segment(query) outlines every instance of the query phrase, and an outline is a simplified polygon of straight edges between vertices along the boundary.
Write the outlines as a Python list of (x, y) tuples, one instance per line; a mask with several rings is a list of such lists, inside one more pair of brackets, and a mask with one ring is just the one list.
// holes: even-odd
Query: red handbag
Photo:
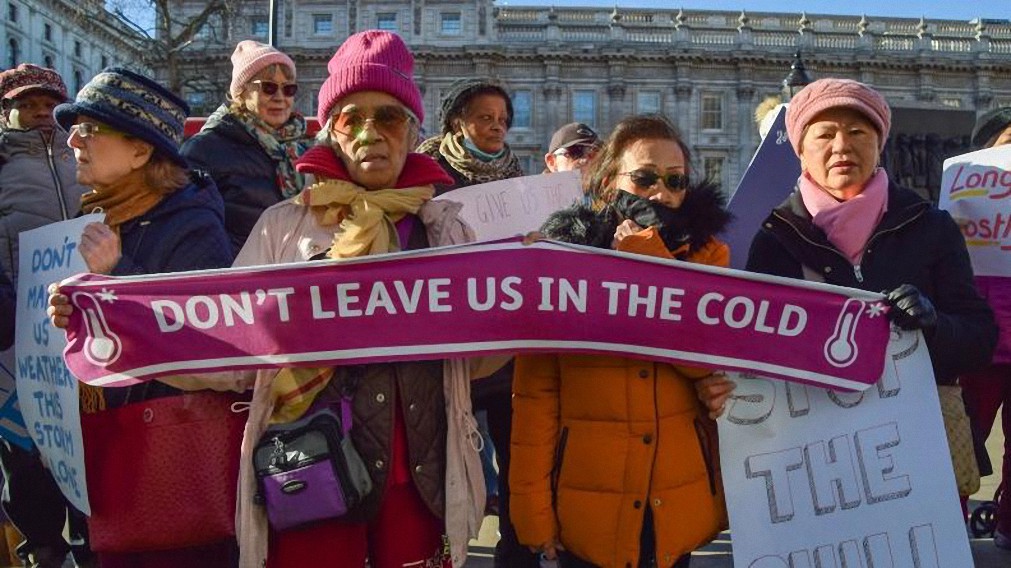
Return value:
[(234, 410), (233, 403), (249, 400), (240, 394), (209, 391), (199, 391), (133, 403), (81, 416), (91, 515), (88, 522), (91, 549), (97, 552), (137, 552), (163, 550), (209, 544), (235, 536), (235, 510), (240, 448), (247, 413)]

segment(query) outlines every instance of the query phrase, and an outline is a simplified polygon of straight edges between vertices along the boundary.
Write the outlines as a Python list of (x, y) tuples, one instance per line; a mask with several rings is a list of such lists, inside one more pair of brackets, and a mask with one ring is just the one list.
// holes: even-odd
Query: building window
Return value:
[(596, 97), (596, 92), (589, 90), (578, 90), (573, 92), (572, 120), (576, 122), (581, 122), (592, 127), (596, 127), (596, 116), (597, 112)]
[(332, 16), (329, 14), (313, 14), (313, 31), (315, 35), (333, 35), (333, 27)]
[(251, 35), (258, 37), (267, 37), (269, 30), (269, 19), (265, 16), (255, 16), (251, 18)]
[(398, 32), (397, 19), (397, 13), (379, 13), (377, 16), (377, 29), (392, 32)]
[(53, 29), (51, 24), (45, 22), (44, 27), (44, 40), (48, 42), (53, 42)]
[(724, 128), (723, 121), (723, 96), (716, 94), (703, 94), (701, 100), (702, 107), (701, 110), (701, 130), (721, 130)]
[(74, 54), (77, 58), (82, 56), (83, 49), (82, 44), (80, 40), (75, 40), (74, 43)]
[(655, 91), (638, 91), (636, 99), (636, 112), (639, 114), (661, 113), (661, 96), (659, 92)]
[(53, 56), (49, 55), (45, 55), (44, 58), (44, 67), (52, 69), (55, 68), (53, 61)]
[(18, 22), (18, 6), (12, 2), (8, 2), (8, 20), (12, 22)]
[(20, 47), (18, 41), (14, 38), (10, 38), (8, 43), (9, 45), (9, 58), (7, 68), (15, 68), (20, 60)]
[(84, 84), (83, 75), (80, 69), (74, 69), (73, 74), (73, 88), (75, 93), (80, 91)]
[(705, 176), (706, 180), (723, 186), (723, 175), (724, 157), (705, 157), (703, 163)]
[(531, 128), (532, 91), (528, 90), (517, 90), (512, 95), (513, 115), (512, 128)]
[(102, 69), (108, 67), (109, 63), (108, 58), (106, 55), (102, 55), (100, 59), (100, 64)]
[(443, 35), (449, 35), (456, 36), (461, 35), (462, 29), (461, 12), (447, 12), (441, 14), (441, 18), (440, 33)]

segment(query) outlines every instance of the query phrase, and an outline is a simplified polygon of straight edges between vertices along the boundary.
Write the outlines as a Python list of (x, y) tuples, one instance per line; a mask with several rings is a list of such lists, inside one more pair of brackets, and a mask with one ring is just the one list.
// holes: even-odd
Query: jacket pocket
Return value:
[(694, 425), (699, 444), (700, 449), (707, 472), (710, 491), (714, 496), (717, 492), (716, 476), (719, 470), (719, 452), (717, 428), (716, 422), (705, 418), (696, 417), (694, 420)]
[(560, 432), (559, 439), (556, 447), (554, 461), (550, 476), (550, 481), (552, 497), (552, 509), (556, 511), (557, 517), (557, 504), (560, 475), (567, 441), (568, 431), (568, 427), (563, 427)]

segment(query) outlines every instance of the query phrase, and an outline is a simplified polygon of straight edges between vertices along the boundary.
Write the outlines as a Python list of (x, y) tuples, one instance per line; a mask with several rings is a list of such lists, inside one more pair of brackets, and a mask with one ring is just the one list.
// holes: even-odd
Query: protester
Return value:
[[(223, 227), (223, 203), (208, 175), (187, 172), (185, 159), (178, 152), (188, 108), (184, 101), (148, 78), (123, 68), (107, 67), (80, 90), (75, 101), (55, 108), (56, 121), (71, 134), (68, 141), (77, 161), (77, 180), (92, 190), (81, 199), (84, 213), (102, 212), (105, 216), (104, 222), (85, 225), (78, 248), (90, 272), (114, 275), (132, 275), (227, 267), (231, 261), (231, 246)], [(102, 568), (144, 568), (168, 566), (227, 567), (233, 562), (234, 542), (227, 541), (197, 548), (130, 553), (103, 552), (98, 555)], [(131, 402), (176, 395), (179, 391), (162, 383), (152, 382), (125, 388), (99, 389), (82, 385), (82, 413), (99, 412)], [(51, 313), (67, 315), (59, 309), (68, 307), (66, 297), (58, 294), (50, 297)], [(188, 456), (179, 455), (177, 463), (186, 465)], [(185, 467), (180, 467), (178, 474), (185, 475)], [(88, 444), (88, 429), (83, 430)]]
[[(453, 178), (452, 184), (439, 189), (443, 191), (525, 175), (518, 160), (505, 141), (513, 118), (511, 98), (501, 85), (487, 80), (465, 79), (454, 84), (442, 101), (441, 134), (422, 143), (417, 151), (434, 157)], [(489, 501), (485, 509), (498, 509), (500, 538), (496, 545), (495, 566), (532, 567), (538, 564), (538, 559), (517, 542), (509, 517), (509, 494), (508, 481), (511, 422), (511, 387), (513, 368), (510, 361), (495, 373), (475, 383), (472, 392), (473, 407), (477, 412), (487, 412), (488, 429), (493, 443), (498, 470), (495, 482), (498, 498), (496, 503)]]
[(512, 152), (505, 140), (513, 119), (513, 111), (511, 99), (505, 89), (497, 83), (480, 79), (464, 79), (452, 85), (442, 102), (441, 123), (441, 134), (424, 141), (417, 151), (431, 156), (454, 178), (451, 189), (525, 175), (518, 159)]
[[(728, 524), (719, 472), (715, 418), (724, 399), (710, 407), (712, 392), (722, 396), (732, 385), (724, 375), (705, 370), (612, 356), (546, 354), (517, 356), (514, 385), (513, 466), (511, 472), (512, 516), (520, 541), (567, 566), (689, 566), (691, 550), (713, 539)], [(729, 248), (715, 236), (729, 222), (718, 188), (709, 184), (691, 185), (691, 152), (671, 122), (658, 114), (629, 117), (618, 123), (591, 167), (588, 185), (593, 204), (580, 204), (552, 215), (541, 229), (547, 238), (626, 252), (726, 267), (729, 262)]]
[(18, 267), (18, 236), (20, 232), (75, 216), (80, 211), (80, 197), (86, 190), (75, 181), (75, 166), (72, 153), (66, 146), (67, 134), (56, 127), (52, 112), (55, 106), (67, 100), (67, 88), (57, 71), (28, 64), (22, 64), (0, 74), (3, 113), (0, 117), (0, 268), (9, 276), (16, 287)]
[[(994, 534), (994, 544), (999, 548), (1011, 550), (1011, 495), (1007, 488), (1011, 480), (1011, 288), (1002, 277), (976, 276), (976, 283), (980, 291), (994, 311), (1000, 330), (998, 343), (990, 366), (980, 372), (965, 374), (958, 380), (962, 386), (966, 404), (975, 429), (982, 441), (988, 437), (993, 427), (998, 409), (1002, 408), (1002, 419), (1004, 442), (1002, 470), (1001, 495), (996, 513), (996, 530)], [(972, 135), (972, 145), (976, 148), (988, 148), (1011, 144), (1011, 107), (1001, 107), (979, 116)]]
[(238, 43), (231, 57), (233, 67), (228, 96), (230, 103), (221, 106), (209, 117), (199, 133), (184, 143), (181, 152), (193, 167), (209, 172), (225, 201), (225, 224), (233, 245), (233, 255), (241, 248), (261, 213), (268, 207), (298, 193), (304, 185), (303, 175), (295, 170), (294, 163), (308, 146), (305, 120), (294, 108), (294, 98), (298, 89), (295, 64), (289, 56), (268, 45), (249, 40), (244, 40)]
[(16, 310), (15, 293), (12, 283), (5, 273), (0, 272), (0, 351), (6, 350), (12, 346), (14, 342), (15, 328), (15, 314)]
[[(0, 93), (3, 112), (0, 116), (0, 273), (10, 287), (9, 306), (10, 314), (0, 314), (3, 326), (10, 326), (11, 342), (14, 334), (14, 300), (19, 264), (19, 233), (71, 217), (79, 213), (81, 196), (86, 190), (75, 181), (75, 166), (72, 153), (66, 145), (67, 134), (56, 127), (52, 112), (55, 106), (67, 100), (67, 88), (57, 71), (30, 64), (22, 64), (0, 73)], [(45, 567), (62, 565), (69, 549), (73, 548), (75, 559), (82, 567), (92, 562), (92, 555), (87, 545), (84, 516), (66, 501), (48, 470), (42, 464), (37, 450), (27, 451), (4, 439), (0, 451), (0, 460), (7, 483), (3, 496), (3, 505), (11, 521), (20, 529), (25, 539), (18, 548), (18, 554), (27, 563)], [(64, 538), (63, 530), (69, 516), (70, 546)]]
[[(469, 406), (469, 369), (463, 361), (410, 361), (319, 369), (279, 369), (215, 376), (214, 381), (240, 386), (256, 380), (243, 446), (237, 515), (242, 567), (364, 566), (385, 567), (448, 565), (442, 535), (447, 531), (454, 565), (463, 564), (468, 539), (477, 535), (484, 498), (478, 453), (470, 444), (477, 431)], [(409, 152), (416, 145), (423, 109), (420, 91), (413, 81), (413, 56), (397, 34), (372, 30), (350, 36), (327, 64), (330, 74), (319, 92), (320, 144), (306, 152), (296, 166), (317, 181), (295, 196), (265, 210), (234, 263), (243, 266), (347, 258), (463, 242), (474, 236), (457, 215), (460, 205), (433, 201), (434, 184), (451, 184), (451, 179), (430, 157)], [(287, 423), (316, 410), (334, 407), (339, 415), (343, 395), (353, 394), (353, 444), (368, 466), (373, 488), (359, 507), (343, 517), (283, 531), (268, 530), (265, 510), (256, 498), (252, 453), (269, 423)], [(61, 295), (51, 297), (54, 324), (65, 326), (72, 309)]]
[(552, 172), (561, 172), (577, 170), (583, 172), (599, 149), (601, 144), (600, 139), (596, 132), (586, 124), (575, 122), (564, 125), (551, 136), (548, 152), (544, 155), (545, 167), (545, 173)]
[(893, 183), (878, 162), (891, 125), (891, 111), (883, 96), (867, 85), (852, 80), (827, 78), (808, 85), (790, 101), (786, 116), (787, 135), (801, 163), (802, 173), (791, 196), (770, 214), (752, 242), (747, 263), (747, 270), (886, 293), (890, 318), (899, 328), (923, 330), (938, 385), (953, 385), (958, 376), (988, 365), (998, 336), (992, 312), (973, 285), (973, 275), (964, 239), (952, 218), (912, 192)]

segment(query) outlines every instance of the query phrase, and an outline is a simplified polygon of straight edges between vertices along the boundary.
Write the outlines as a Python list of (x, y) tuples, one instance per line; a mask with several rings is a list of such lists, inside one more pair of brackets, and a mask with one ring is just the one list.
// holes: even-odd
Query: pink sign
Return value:
[(310, 366), (526, 352), (596, 352), (743, 371), (846, 390), (862, 390), (882, 376), (889, 326), (880, 294), (549, 242), (526, 246), (514, 241), (461, 246), (350, 260), (119, 278), (85, 274), (65, 281), (61, 287), (77, 307), (68, 332), (67, 365), (80, 380), (96, 386), (124, 386), (168, 374), (281, 366)]

